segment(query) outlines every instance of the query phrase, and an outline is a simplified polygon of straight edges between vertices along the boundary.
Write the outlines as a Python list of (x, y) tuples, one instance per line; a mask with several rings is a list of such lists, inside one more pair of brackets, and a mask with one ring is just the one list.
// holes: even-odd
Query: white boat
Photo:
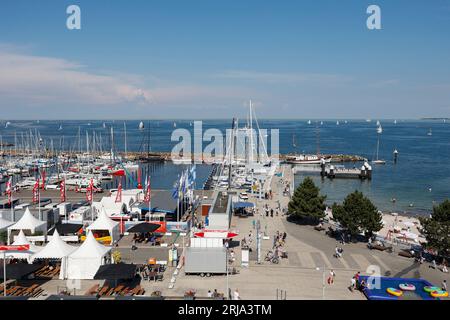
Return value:
[(376, 125), (376, 126), (380, 127), (380, 125), (381, 125), (379, 120), (377, 120)]
[(142, 130), (144, 129), (144, 123), (141, 121), (139, 124), (139, 129)]
[(308, 123), (309, 126), (311, 124), (311, 120), (308, 120), (307, 124)]
[(303, 154), (305, 155), (286, 157), (286, 163), (293, 164), (303, 164), (320, 165), (323, 158), (326, 164), (331, 162), (331, 157), (320, 157), (317, 155), (309, 155)]
[(397, 120), (394, 120), (394, 124), (397, 124)]
[(427, 134), (428, 136), (432, 136), (432, 129), (430, 128), (428, 133)]
[(377, 131), (378, 137), (377, 142), (376, 159), (371, 162), (374, 164), (385, 164), (386, 162), (385, 160), (379, 159), (379, 153), (380, 137), (382, 133), (382, 128), (380, 124), (377, 129)]
[(336, 123), (336, 125), (339, 125), (340, 124), (338, 120)]

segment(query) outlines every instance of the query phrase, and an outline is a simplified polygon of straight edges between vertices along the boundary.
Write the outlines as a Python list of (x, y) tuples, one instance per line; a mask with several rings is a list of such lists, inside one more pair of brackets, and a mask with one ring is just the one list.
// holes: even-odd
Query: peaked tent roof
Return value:
[(111, 250), (111, 248), (103, 245), (98, 242), (94, 237), (91, 230), (90, 230), (86, 239), (81, 246), (77, 248), (74, 252), (70, 254), (70, 258), (90, 258), (103, 257), (107, 252)]
[(90, 225), (87, 228), (88, 231), (93, 230), (111, 230), (116, 227), (119, 223), (114, 221), (110, 218), (107, 215), (106, 211), (103, 209), (99, 214), (96, 220)]
[(44, 225), (46, 225), (46, 222), (38, 219), (33, 216), (30, 211), (28, 207), (27, 207), (23, 216), (13, 225), (8, 227), (9, 230), (34, 230)]
[(30, 246), (28, 251), (34, 253), (35, 253), (41, 250), (43, 248), (30, 243), (26, 237), (23, 231), (24, 230), (20, 230), (19, 235), (18, 235), (13, 243), (13, 245), (28, 245)]
[(42, 250), (32, 256), (32, 260), (39, 259), (61, 259), (71, 254), (76, 248), (76, 247), (69, 245), (61, 239), (56, 229), (51, 240)]

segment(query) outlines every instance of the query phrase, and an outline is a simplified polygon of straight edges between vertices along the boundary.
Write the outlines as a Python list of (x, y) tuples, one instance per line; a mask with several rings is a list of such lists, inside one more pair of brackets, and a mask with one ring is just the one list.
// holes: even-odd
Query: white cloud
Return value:
[(85, 71), (86, 68), (81, 65), (62, 59), (36, 56), (7, 51), (0, 51), (0, 94), (4, 99), (13, 100), (31, 104), (63, 103), (67, 101), (76, 102), (83, 104), (94, 104), (98, 105), (111, 104), (134, 101), (134, 102), (147, 104), (151, 102), (151, 92), (117, 76), (97, 74)]
[(147, 83), (142, 75), (134, 75), (118, 73), (112, 73), (104, 74), (88, 71), (86, 66), (63, 59), (58, 58), (38, 56), (15, 51), (13, 47), (0, 46), (0, 106), (13, 105), (41, 106), (62, 105), (66, 104), (103, 106), (120, 105), (128, 103), (145, 106), (156, 105), (160, 107), (166, 105), (209, 102), (229, 99), (244, 98), (247, 93), (245, 89), (233, 86), (217, 86), (210, 84), (182, 84), (164, 81), (146, 74)]

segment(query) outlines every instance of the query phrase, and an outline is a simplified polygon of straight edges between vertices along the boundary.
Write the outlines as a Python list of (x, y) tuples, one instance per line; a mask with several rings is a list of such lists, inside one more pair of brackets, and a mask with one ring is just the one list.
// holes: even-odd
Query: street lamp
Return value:
[(322, 300), (326, 299), (325, 298), (325, 266), (324, 264), (322, 268), (318, 267), (316, 267), (316, 270), (319, 271), (322, 269)]
[(226, 294), (229, 300), (229, 285), (228, 268), (228, 251), (229, 245), (228, 241), (225, 242), (226, 254)]

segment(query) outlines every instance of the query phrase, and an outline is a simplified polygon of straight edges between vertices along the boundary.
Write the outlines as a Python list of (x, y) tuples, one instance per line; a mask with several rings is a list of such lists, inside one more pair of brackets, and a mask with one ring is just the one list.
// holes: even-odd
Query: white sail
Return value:
[(382, 133), (382, 128), (380, 124), (377, 128), (377, 133), (380, 134)]

